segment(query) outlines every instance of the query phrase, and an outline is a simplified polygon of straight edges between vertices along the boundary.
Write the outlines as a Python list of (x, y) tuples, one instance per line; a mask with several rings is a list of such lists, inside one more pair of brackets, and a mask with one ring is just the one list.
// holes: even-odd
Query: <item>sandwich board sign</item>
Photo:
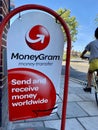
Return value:
[(64, 36), (61, 27), (61, 25), (57, 23), (54, 17), (44, 12), (38, 11), (34, 11), (32, 12), (28, 12), (22, 15), (21, 14), (21, 18), (17, 18), (12, 24), (8, 32), (7, 39), (7, 55), (8, 77), (8, 86), (9, 108), (9, 117), (10, 121), (21, 120), (25, 119), (41, 117), (50, 115), (54, 110), (57, 106), (58, 92), (59, 94), (60, 84), (60, 80), (62, 64), (62, 60), (64, 44)]

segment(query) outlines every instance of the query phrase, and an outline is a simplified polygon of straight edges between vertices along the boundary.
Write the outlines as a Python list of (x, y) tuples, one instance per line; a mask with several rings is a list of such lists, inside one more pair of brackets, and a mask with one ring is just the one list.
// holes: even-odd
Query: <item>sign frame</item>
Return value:
[[(30, 10), (35, 9), (39, 10), (44, 11), (52, 15), (60, 22), (63, 27), (66, 34), (67, 40), (67, 46), (66, 59), (66, 63), (65, 70), (66, 74), (64, 78), (65, 79), (64, 82), (64, 86), (63, 101), (62, 113), (61, 124), (61, 130), (65, 130), (66, 118), (67, 101), (68, 95), (68, 87), (69, 81), (70, 65), (70, 61), (71, 45), (71, 38), (69, 29), (67, 25), (63, 19), (62, 20), (61, 16), (51, 9), (47, 7), (41, 5), (31, 4), (27, 4), (29, 5), (24, 5), (17, 8), (11, 11), (3, 20), (0, 25), (0, 53), (1, 51), (2, 41), (2, 37), (4, 29), (6, 25), (15, 14), (16, 16), (16, 14), (26, 10)], [(0, 56), (0, 61), (1, 59), (1, 54)]]

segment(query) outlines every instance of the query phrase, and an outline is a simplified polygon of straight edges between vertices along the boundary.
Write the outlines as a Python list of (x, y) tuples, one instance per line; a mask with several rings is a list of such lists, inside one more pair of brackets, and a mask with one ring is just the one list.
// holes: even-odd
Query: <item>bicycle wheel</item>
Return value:
[(98, 107), (98, 98), (96, 90), (95, 91), (95, 97), (97, 105)]
[(93, 83), (95, 90), (95, 97), (97, 105), (98, 107), (98, 94), (97, 96), (98, 92), (98, 77), (96, 72), (94, 72), (93, 77)]
[(96, 85), (95, 88), (95, 97), (97, 105), (98, 107), (98, 76), (95, 76)]

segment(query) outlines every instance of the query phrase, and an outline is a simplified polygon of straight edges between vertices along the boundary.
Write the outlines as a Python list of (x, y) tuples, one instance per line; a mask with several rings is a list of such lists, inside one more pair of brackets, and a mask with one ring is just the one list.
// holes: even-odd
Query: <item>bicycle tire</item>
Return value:
[(98, 92), (98, 77), (96, 72), (94, 73), (93, 74), (93, 85), (95, 89), (95, 99), (98, 107), (98, 94), (97, 96)]
[(96, 90), (95, 92), (95, 97), (97, 105), (98, 107), (98, 96)]

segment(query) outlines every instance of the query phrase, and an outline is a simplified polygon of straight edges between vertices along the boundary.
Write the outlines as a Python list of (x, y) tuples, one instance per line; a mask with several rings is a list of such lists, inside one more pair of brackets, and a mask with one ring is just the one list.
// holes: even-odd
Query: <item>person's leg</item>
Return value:
[(98, 59), (93, 59), (89, 64), (89, 68), (87, 76), (88, 82), (88, 84), (86, 88), (84, 88), (84, 91), (87, 92), (91, 92), (91, 88), (92, 78), (94, 70), (98, 69)]
[(87, 86), (83, 89), (85, 92), (91, 92), (91, 85), (92, 81), (93, 71), (89, 70), (88, 69), (87, 78), (88, 82)]
[(88, 70), (87, 79), (88, 79), (88, 83), (87, 87), (90, 88), (91, 86), (92, 81), (93, 71)]

